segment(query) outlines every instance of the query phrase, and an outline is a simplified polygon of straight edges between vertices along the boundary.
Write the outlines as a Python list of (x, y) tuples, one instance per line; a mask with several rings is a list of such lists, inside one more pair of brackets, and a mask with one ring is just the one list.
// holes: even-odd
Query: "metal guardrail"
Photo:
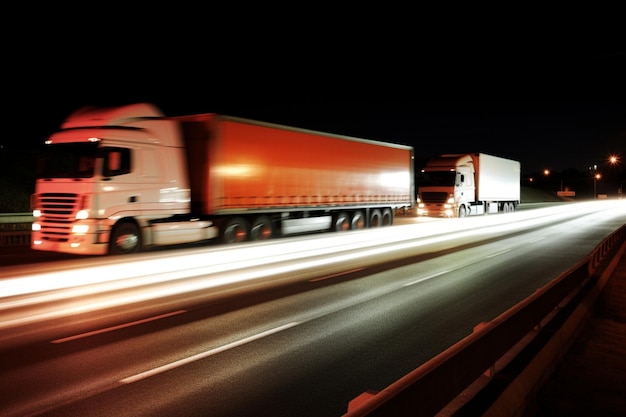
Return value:
[(0, 213), (0, 224), (11, 224), (28, 223), (32, 223), (34, 220), (34, 218), (31, 211), (26, 213)]
[[(0, 247), (29, 246), (31, 233), (30, 230), (4, 230), (0, 227)], [(26, 213), (0, 213), (0, 224), (9, 225), (21, 225), (31, 223), (35, 220), (31, 212)]]
[(8, 232), (0, 232), (0, 247), (30, 246), (31, 231), (10, 231)]
[(475, 332), (381, 391), (376, 393), (366, 392), (353, 400), (354, 404), (343, 417), (382, 417), (399, 416), (432, 417), (439, 413), (469, 387), (487, 372), (493, 380), (496, 365), (501, 359), (535, 329), (540, 328), (543, 322), (569, 299), (576, 300), (572, 295), (580, 291), (592, 276), (602, 260), (617, 244), (626, 240), (626, 226), (622, 226), (597, 246), (588, 257), (519, 304), (510, 309), (494, 320), (476, 328)]

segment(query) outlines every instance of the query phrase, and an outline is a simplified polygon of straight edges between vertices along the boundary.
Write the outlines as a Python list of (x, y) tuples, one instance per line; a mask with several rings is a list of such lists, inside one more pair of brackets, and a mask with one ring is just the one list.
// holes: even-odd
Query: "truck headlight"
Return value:
[(85, 234), (88, 232), (89, 228), (89, 226), (87, 225), (74, 225), (72, 228), (72, 233), (82, 235), (80, 234)]
[(87, 219), (89, 215), (89, 211), (87, 210), (79, 210), (76, 215), (76, 219), (80, 219), (79, 220), (83, 219)]

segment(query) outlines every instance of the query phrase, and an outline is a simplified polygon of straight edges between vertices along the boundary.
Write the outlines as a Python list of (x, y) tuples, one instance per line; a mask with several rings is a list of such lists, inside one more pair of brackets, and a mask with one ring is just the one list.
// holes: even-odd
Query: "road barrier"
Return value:
[[(520, 303), (490, 322), (479, 324), (473, 333), (381, 391), (377, 392), (367, 391), (351, 401), (344, 417), (379, 417), (402, 416), (431, 417), (438, 414), (453, 415), (457, 412), (461, 415), (486, 416), (511, 416), (522, 415), (530, 390), (548, 376), (546, 368), (561, 356), (573, 340), (583, 319), (626, 249), (626, 226), (622, 226), (596, 247), (589, 256)], [(609, 254), (614, 256), (609, 264), (599, 268), (603, 260), (610, 259)], [(548, 354), (544, 353), (552, 340)], [(533, 364), (531, 372), (524, 373)], [(599, 269), (605, 270), (598, 276)]]
[(30, 246), (31, 231), (14, 231), (12, 232), (0, 232), (0, 247)]
[(0, 225), (4, 225), (0, 230), (0, 247), (25, 246), (30, 246), (30, 234), (31, 236), (30, 225), (34, 219), (31, 212), (26, 213), (0, 213)]

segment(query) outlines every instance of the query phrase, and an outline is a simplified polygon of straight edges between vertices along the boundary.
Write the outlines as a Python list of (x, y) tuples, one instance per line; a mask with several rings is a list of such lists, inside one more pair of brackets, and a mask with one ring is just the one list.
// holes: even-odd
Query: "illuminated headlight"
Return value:
[(85, 234), (88, 232), (89, 228), (89, 226), (87, 225), (74, 225), (72, 228), (72, 233), (75, 234)]
[(41, 215), (41, 210), (37, 209), (36, 209), (34, 210), (33, 211), (33, 217), (40, 217)]
[(32, 231), (40, 231), (41, 229), (41, 225), (38, 223), (32, 223)]
[(87, 219), (89, 214), (89, 211), (87, 210), (79, 210), (76, 215), (76, 219)]
[(418, 208), (424, 208), (425, 206), (425, 204), (420, 202), (419, 204), (418, 202)]
[(451, 209), (452, 207), (452, 205), (448, 203), (446, 203), (445, 205), (444, 203), (444, 208), (447, 209)]
[(451, 205), (455, 203), (454, 198), (455, 197), (450, 197), (447, 201), (447, 203)]

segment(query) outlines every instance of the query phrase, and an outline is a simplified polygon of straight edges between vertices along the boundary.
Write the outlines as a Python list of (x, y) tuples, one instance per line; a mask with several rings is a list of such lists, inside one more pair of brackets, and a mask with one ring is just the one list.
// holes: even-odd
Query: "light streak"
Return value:
[(204, 248), (182, 254), (144, 254), (122, 258), (100, 259), (86, 266), (71, 269), (55, 266), (60, 270), (17, 274), (12, 269), (0, 270), (0, 329), (46, 320), (196, 291), (282, 275), (281, 279), (302, 280), (345, 273), (346, 269), (363, 268), (378, 261), (385, 255), (389, 261), (396, 252), (411, 250), (441, 242), (527, 229), (553, 221), (554, 217), (564, 220), (593, 214), (615, 216), (624, 216), (624, 210), (611, 210), (626, 207), (623, 201), (603, 201), (568, 205), (503, 214), (435, 221), (381, 228), (285, 239), (214, 248)]

